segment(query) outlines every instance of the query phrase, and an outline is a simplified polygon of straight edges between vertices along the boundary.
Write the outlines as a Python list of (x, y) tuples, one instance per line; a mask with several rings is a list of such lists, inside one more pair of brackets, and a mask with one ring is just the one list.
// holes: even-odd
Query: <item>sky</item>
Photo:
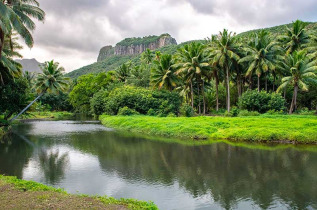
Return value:
[(38, 0), (42, 9), (46, 12), (46, 21), (37, 23), (37, 27), (33, 33), (35, 43), (32, 49), (25, 47), (21, 52), (24, 58), (34, 58), (41, 62), (54, 59), (69, 72), (89, 64), (96, 62), (100, 48), (107, 45), (114, 45), (126, 37), (142, 37), (150, 35), (158, 35), (169, 32), (179, 43), (186, 41), (205, 38), (217, 33), (225, 28), (238, 33), (252, 29), (274, 26), (292, 22), (297, 19), (308, 21), (317, 21), (317, 0), (311, 0)]

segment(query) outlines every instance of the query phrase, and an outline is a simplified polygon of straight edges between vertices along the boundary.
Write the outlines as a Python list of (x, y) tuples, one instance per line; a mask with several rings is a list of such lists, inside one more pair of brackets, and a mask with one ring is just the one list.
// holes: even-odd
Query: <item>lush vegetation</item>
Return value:
[[(141, 54), (137, 63), (132, 60), (107, 73), (100, 73), (96, 75), (85, 75), (78, 78), (73, 89), (70, 94), (70, 101), (77, 111), (99, 115), (103, 113), (115, 116), (121, 108), (130, 109), (128, 113), (135, 113), (159, 116), (193, 116), (192, 111), (199, 115), (220, 115), (225, 108), (227, 116), (256, 115), (260, 113), (282, 112), (297, 113), (303, 110), (317, 110), (317, 80), (316, 39), (314, 34), (307, 30), (308, 24), (298, 20), (292, 24), (285, 27), (284, 33), (275, 36), (268, 30), (262, 30), (238, 36), (228, 30), (224, 30), (217, 35), (211, 37), (204, 42), (198, 41), (185, 44), (177, 50), (175, 54), (169, 54), (159, 51), (153, 52), (148, 49)], [(174, 100), (166, 99), (168, 92)], [(164, 99), (158, 99), (165, 94)], [(180, 102), (175, 99), (180, 96)]]
[[(74, 196), (68, 194), (64, 190), (51, 187), (32, 181), (27, 181), (18, 179), (15, 177), (6, 176), (0, 175), (0, 185), (8, 184), (13, 185), (16, 190), (20, 191), (24, 191), (25, 195), (25, 198), (32, 199), (33, 195), (29, 192), (43, 192), (41, 195), (43, 197), (35, 196), (34, 200), (37, 201), (30, 200), (27, 202), (36, 202), (32, 205), (37, 206), (36, 203), (40, 203), (39, 199), (44, 197), (47, 201), (48, 195), (46, 199), (44, 192), (55, 192), (57, 194), (53, 194), (49, 196), (59, 197), (59, 202), (64, 203), (64, 199), (68, 204), (67, 209), (73, 207), (69, 206), (70, 202)], [(116, 199), (111, 197), (105, 196), (94, 196), (90, 198), (90, 203), (94, 203), (98, 201), (102, 202), (104, 204), (104, 208), (107, 208), (107, 206), (113, 207), (113, 205), (123, 206), (129, 209), (146, 209), (153, 210), (158, 209), (154, 203), (150, 202), (139, 201), (134, 199)], [(78, 199), (78, 202), (83, 202), (84, 198), (89, 196), (85, 195), (77, 195)], [(74, 205), (73, 208), (74, 208), (78, 208), (79, 203), (77, 203), (76, 207)], [(7, 197), (10, 198), (12, 197)]]
[(298, 116), (272, 115), (267, 114), (255, 117), (238, 117), (234, 118), (222, 117), (193, 117), (195, 118), (181, 117), (177, 118), (173, 117), (169, 117), (163, 118), (147, 116), (112, 116), (104, 115), (100, 116), (100, 119), (105, 126), (111, 127), (122, 130), (149, 135), (154, 136), (152, 135), (180, 138), (205, 139), (214, 139), (216, 140), (223, 139), (251, 141), (283, 142), (312, 143), (317, 143), (317, 117), (311, 116)]
[(151, 43), (153, 43), (160, 39), (162, 37), (167, 36), (171, 36), (168, 34), (163, 34), (159, 36), (153, 36), (155, 35), (150, 36), (140, 37), (127, 38), (123, 40), (118, 43), (117, 44), (117, 45), (122, 46), (141, 45), (145, 45), (145, 46)]

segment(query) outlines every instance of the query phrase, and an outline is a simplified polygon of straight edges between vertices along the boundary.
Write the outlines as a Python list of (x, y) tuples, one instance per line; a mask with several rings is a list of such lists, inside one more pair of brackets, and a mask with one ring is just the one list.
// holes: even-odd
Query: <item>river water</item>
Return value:
[(207, 145), (187, 145), (128, 136), (114, 131), (94, 122), (66, 121), (34, 121), (14, 126), (13, 133), (9, 139), (0, 143), (0, 174), (12, 175), (28, 180), (32, 180), (52, 186), (63, 188), (70, 193), (76, 193), (94, 195), (106, 195), (118, 198), (135, 198), (141, 200), (151, 200), (161, 209), (277, 209), (317, 209), (317, 149), (313, 147), (274, 146), (234, 145), (221, 142)]

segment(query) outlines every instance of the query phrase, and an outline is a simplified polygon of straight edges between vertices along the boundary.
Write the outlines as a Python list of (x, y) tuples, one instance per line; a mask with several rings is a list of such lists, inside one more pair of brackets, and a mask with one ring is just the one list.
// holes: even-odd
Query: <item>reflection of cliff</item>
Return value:
[(175, 39), (173, 38), (168, 34), (163, 34), (160, 36), (150, 36), (142, 38), (128, 38), (118, 43), (117, 43), (115, 47), (110, 46), (106, 46), (102, 48), (101, 47), (97, 61), (101, 61), (108, 57), (115, 55), (123, 56), (124, 55), (136, 55), (140, 54), (146, 50), (146, 49), (155, 50), (162, 47), (170, 45), (176, 45), (177, 43)]
[(167, 144), (159, 142), (145, 141), (138, 139), (118, 137), (109, 133), (107, 137), (97, 135), (89, 135), (90, 141), (86, 141), (84, 135), (82, 140), (78, 139), (73, 142), (74, 146), (79, 149), (97, 155), (99, 159), (101, 167), (108, 172), (113, 170), (124, 178), (132, 181), (142, 179), (148, 182), (160, 182), (168, 185), (172, 184), (177, 180), (181, 186), (195, 196), (205, 195), (211, 193), (215, 201), (220, 203), (225, 209), (234, 208), (237, 202), (246, 199), (251, 199), (262, 208), (267, 208), (271, 206), (273, 201), (277, 198), (288, 204), (290, 208), (304, 209), (311, 205), (316, 209), (317, 180), (316, 153), (300, 152), (291, 149), (271, 151), (235, 147), (224, 144), (215, 144), (207, 146), (197, 146), (193, 147), (176, 144)]

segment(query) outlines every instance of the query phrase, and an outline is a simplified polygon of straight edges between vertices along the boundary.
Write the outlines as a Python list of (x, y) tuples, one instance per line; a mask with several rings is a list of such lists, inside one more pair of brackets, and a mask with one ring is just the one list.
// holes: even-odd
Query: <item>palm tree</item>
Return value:
[(150, 64), (152, 61), (154, 57), (153, 53), (150, 49), (146, 49), (142, 54), (141, 57), (141, 61), (142, 61), (146, 64)]
[(153, 61), (154, 65), (151, 72), (151, 82), (153, 86), (153, 87), (161, 89), (163, 87), (168, 90), (171, 91), (176, 87), (177, 81), (177, 77), (175, 73), (175, 68), (173, 68), (173, 66), (172, 55), (168, 54), (161, 54), (159, 60), (155, 60)]
[[(190, 84), (191, 96), (192, 108), (193, 106), (193, 100), (194, 102), (193, 95), (194, 95), (193, 90), (193, 80), (196, 79), (197, 89), (199, 98), (200, 94), (200, 88), (203, 98), (203, 102), (204, 108), (203, 113), (205, 114), (206, 110), (206, 106), (204, 92), (204, 84), (203, 80), (206, 79), (207, 73), (210, 69), (209, 60), (209, 54), (206, 53), (206, 46), (200, 43), (193, 42), (190, 44), (186, 45), (178, 50), (178, 54), (177, 63), (173, 66), (177, 69), (176, 74), (183, 76), (185, 81)], [(201, 114), (200, 100), (199, 99), (198, 111), (199, 109), (199, 114)], [(202, 87), (199, 86), (202, 84)]]
[(35, 24), (32, 19), (33, 18), (38, 20), (43, 21), (45, 17), (45, 12), (39, 8), (39, 4), (37, 0), (7, 0), (5, 1), (0, 1), (0, 10), (1, 14), (0, 19), (0, 58), (2, 58), (2, 54), (5, 36), (12, 34), (13, 30), (17, 32), (24, 40), (28, 47), (33, 47), (33, 38), (31, 33), (35, 28)]
[(282, 83), (277, 90), (278, 91), (285, 88), (289, 85), (293, 86), (294, 90), (290, 109), (288, 114), (292, 114), (293, 110), (296, 110), (296, 106), (298, 90), (301, 89), (304, 91), (308, 91), (309, 87), (308, 88), (307, 82), (317, 83), (317, 60), (311, 61), (307, 55), (307, 52), (302, 50), (303, 51), (295, 51), (291, 54), (287, 55), (286, 56), (284, 61), (280, 61), (278, 66), (281, 70), (286, 71), (290, 74), (282, 79)]
[[(281, 50), (277, 42), (272, 41), (270, 37), (268, 32), (262, 29), (261, 31), (253, 35), (252, 41), (248, 45), (244, 50), (248, 51), (247, 55), (243, 58), (239, 60), (239, 63), (245, 63), (245, 62), (249, 64), (247, 69), (246, 76), (251, 77), (254, 72), (255, 72), (258, 78), (257, 86), (260, 93), (260, 78), (263, 73), (267, 73), (269, 70), (274, 71), (275, 67), (274, 63), (278, 54)], [(267, 92), (267, 81), (265, 87)]]
[(229, 70), (231, 66), (234, 61), (238, 61), (240, 58), (238, 54), (237, 53), (239, 48), (238, 44), (238, 40), (232, 32), (228, 32), (228, 30), (224, 29), (223, 32), (220, 32), (219, 36), (213, 36), (212, 39), (212, 43), (209, 49), (210, 49), (210, 54), (213, 58), (212, 63), (213, 66), (218, 65), (224, 69), (225, 71), (226, 78), (227, 100), (227, 110), (229, 113), (230, 109), (230, 77)]
[(115, 76), (118, 80), (118, 81), (122, 82), (126, 82), (127, 79), (130, 75), (131, 63), (125, 63), (121, 65), (115, 72)]
[(290, 54), (296, 50), (300, 50), (302, 46), (303, 45), (308, 43), (309, 41), (309, 37), (307, 33), (306, 32), (305, 28), (307, 25), (308, 24), (304, 22), (299, 20), (297, 20), (292, 24), (292, 28), (286, 27), (286, 31), (287, 31), (285, 35), (279, 36), (279, 40), (282, 42), (285, 47), (287, 54)]
[(5, 78), (9, 78), (21, 76), (22, 70), (21, 72), (22, 67), (20, 64), (14, 61), (14, 58), (20, 58), (23, 56), (18, 53), (18, 50), (22, 49), (22, 47), (17, 41), (18, 38), (14, 35), (9, 35), (5, 37), (4, 42), (2, 56), (0, 59), (0, 63), (4, 66), (0, 69), (0, 85), (4, 85), (5, 83)]
[(64, 72), (64, 68), (63, 67), (59, 67), (59, 63), (53, 61), (45, 62), (45, 63), (43, 67), (42, 66), (43, 73), (39, 74), (36, 81), (35, 86), (36, 90), (39, 94), (36, 98), (35, 100), (34, 100), (24, 109), (15, 117), (10, 120), (10, 122), (13, 121), (22, 114), (35, 102), (45, 93), (48, 92), (56, 92), (65, 90), (68, 86), (68, 82), (69, 78), (64, 77), (63, 72)]

